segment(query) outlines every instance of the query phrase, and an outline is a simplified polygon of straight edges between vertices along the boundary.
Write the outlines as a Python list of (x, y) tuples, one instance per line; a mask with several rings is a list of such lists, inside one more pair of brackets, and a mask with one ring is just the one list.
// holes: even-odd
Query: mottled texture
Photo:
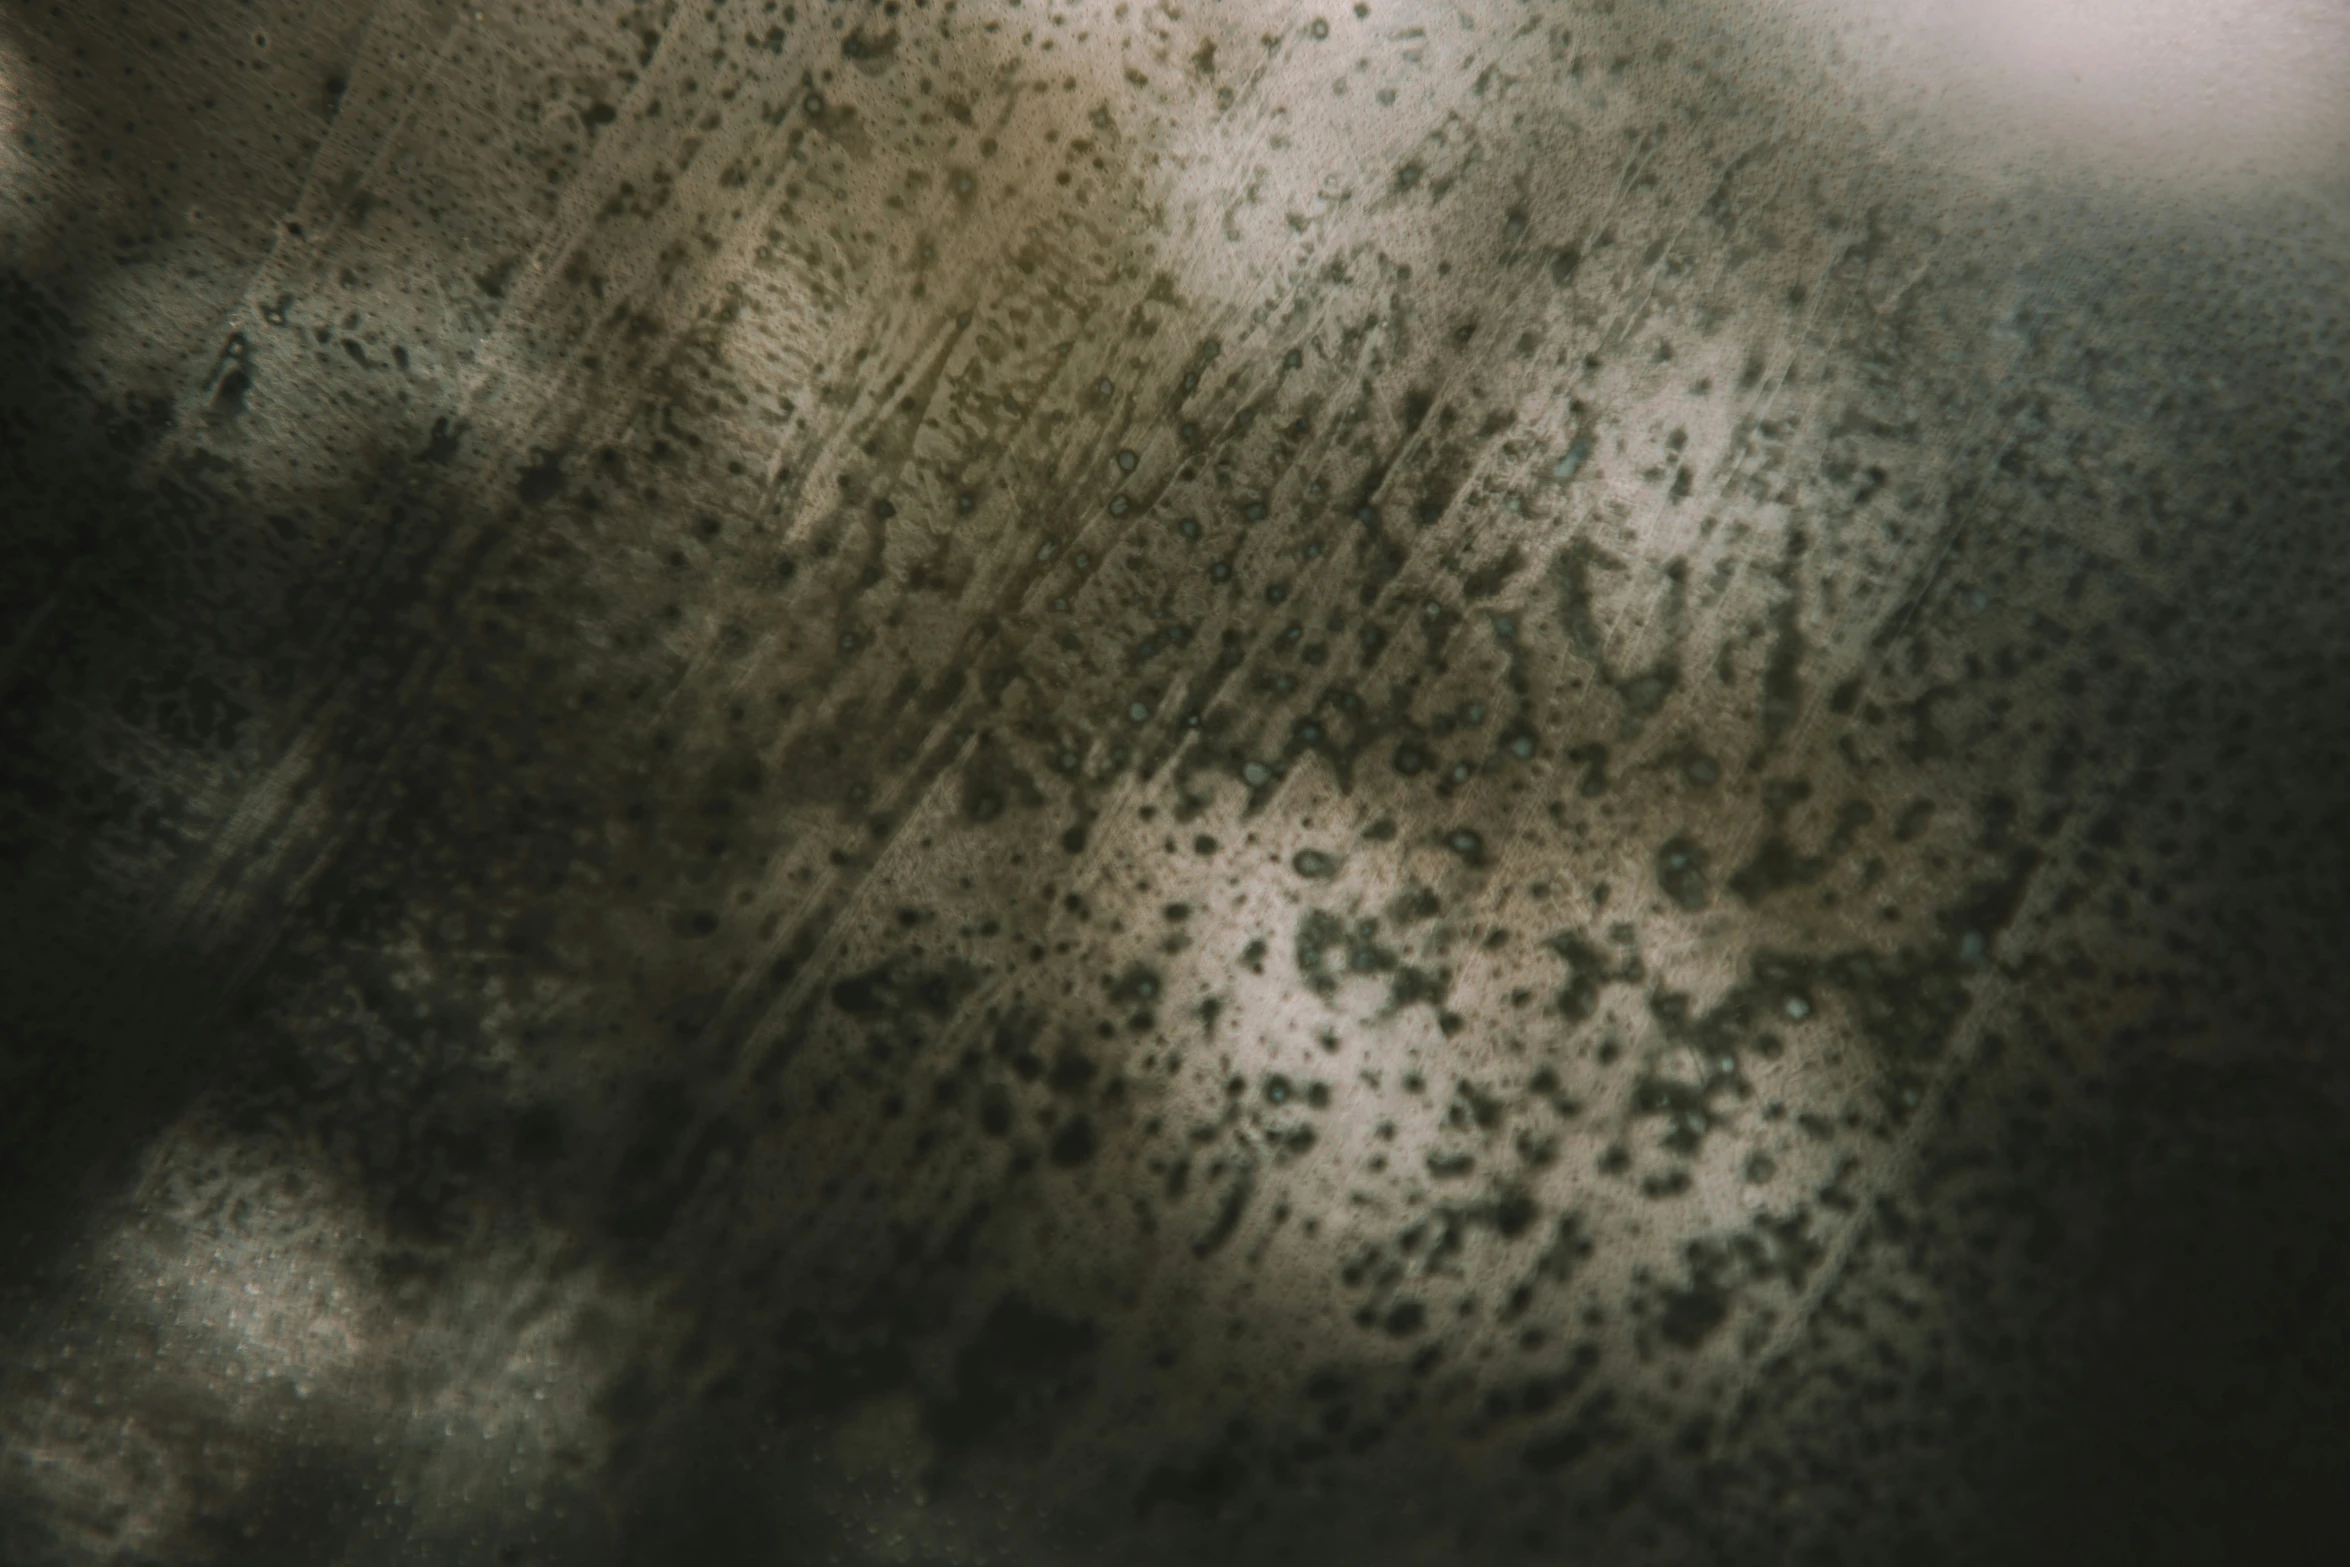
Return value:
[[(1988, 5), (1971, 55), (1904, 10), (1683, 4), (929, 4), (6, 1), (0, 47), (0, 1558), (12, 1563), (2234, 1562), (2305, 1545), (2350, 1476), (2350, 1033), (2341, 963), (2350, 888), (2350, 110), (2339, 16), (2247, 4), (2158, 48)], [(2245, 113), (2191, 98), (2218, 61)]]

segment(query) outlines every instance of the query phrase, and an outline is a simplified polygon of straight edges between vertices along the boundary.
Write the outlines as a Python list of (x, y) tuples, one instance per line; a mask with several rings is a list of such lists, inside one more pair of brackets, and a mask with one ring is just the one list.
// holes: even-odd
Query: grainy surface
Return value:
[(0, 1557), (14, 1563), (2233, 1562), (2308, 1542), (2350, 1474), (2350, 1184), (2342, 951), (2350, 864), (2349, 50), (2326, 7), (1891, 7), (1598, 4), (929, 4), (7, 1), (0, 54)]

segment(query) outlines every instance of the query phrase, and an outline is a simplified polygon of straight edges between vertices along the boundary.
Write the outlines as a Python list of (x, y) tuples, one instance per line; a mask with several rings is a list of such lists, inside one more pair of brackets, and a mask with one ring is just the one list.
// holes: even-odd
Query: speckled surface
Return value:
[(1659, 5), (341, 3), (7, 5), (0, 18), (0, 1548), (9, 1563), (2233, 1562), (2308, 1545), (2350, 1470), (2350, 1134), (2343, 946), (2350, 884), (2350, 45), (2326, 7), (2017, 8)]

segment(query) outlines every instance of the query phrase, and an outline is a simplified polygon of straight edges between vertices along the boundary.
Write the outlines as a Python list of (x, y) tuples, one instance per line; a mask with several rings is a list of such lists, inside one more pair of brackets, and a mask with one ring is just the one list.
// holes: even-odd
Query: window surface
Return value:
[(2235, 1563), (2310, 1539), (2348, 1472), (2350, 1143), (2343, 947), (2350, 853), (2350, 16), (2313, 3), (1863, 4), (668, 0), (6, 0), (0, 55), (0, 1558), (20, 1563)]

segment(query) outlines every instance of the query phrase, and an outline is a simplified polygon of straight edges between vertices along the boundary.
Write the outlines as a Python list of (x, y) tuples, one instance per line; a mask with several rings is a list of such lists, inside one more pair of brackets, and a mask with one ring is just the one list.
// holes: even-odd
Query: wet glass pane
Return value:
[(2344, 889), (2350, 886), (2350, 12), (2311, 0), (1593, 1), (507, 0), (13, 0), (0, 10), (0, 1558), (16, 1564), (2237, 1562), (2302, 1543), (2350, 1475), (2350, 1142)]

